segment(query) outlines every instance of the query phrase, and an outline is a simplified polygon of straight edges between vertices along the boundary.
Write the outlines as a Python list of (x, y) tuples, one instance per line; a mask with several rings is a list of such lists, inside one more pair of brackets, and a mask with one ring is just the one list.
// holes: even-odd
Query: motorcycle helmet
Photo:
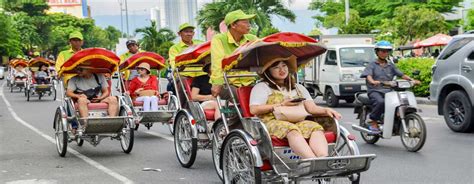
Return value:
[(393, 49), (393, 48), (390, 42), (388, 41), (383, 40), (378, 42), (375, 45), (375, 51), (380, 50), (388, 50), (392, 51)]

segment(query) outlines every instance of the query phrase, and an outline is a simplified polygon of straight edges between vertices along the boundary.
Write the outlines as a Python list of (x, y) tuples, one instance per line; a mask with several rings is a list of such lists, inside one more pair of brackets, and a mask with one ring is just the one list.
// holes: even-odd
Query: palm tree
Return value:
[(142, 39), (139, 40), (141, 47), (142, 48), (147, 51), (158, 52), (160, 48), (160, 46), (164, 43), (173, 41), (176, 37), (176, 35), (169, 29), (164, 28), (159, 30), (157, 29), (157, 25), (155, 21), (151, 21), (151, 26), (136, 29), (135, 32), (143, 35)]
[(247, 13), (256, 14), (256, 18), (254, 19), (254, 23), (257, 28), (257, 36), (259, 36), (264, 28), (272, 27), (270, 15), (275, 15), (281, 18), (287, 19), (294, 23), (296, 17), (294, 13), (283, 5), (282, 0), (228, 0), (224, 2), (219, 2), (209, 3), (204, 6), (198, 13), (197, 19), (202, 31), (206, 31), (209, 27), (217, 31), (220, 23), (224, 18), (227, 13), (235, 10), (242, 9)]

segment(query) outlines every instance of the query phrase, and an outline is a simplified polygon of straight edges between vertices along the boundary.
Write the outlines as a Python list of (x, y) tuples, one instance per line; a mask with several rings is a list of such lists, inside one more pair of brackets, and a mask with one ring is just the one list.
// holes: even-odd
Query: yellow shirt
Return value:
[[(218, 34), (213, 37), (211, 41), (211, 70), (212, 72), (210, 78), (210, 83), (214, 85), (223, 85), (224, 83), (223, 73), (222, 66), (222, 60), (226, 57), (232, 54), (239, 46), (248, 42), (253, 41), (259, 39), (255, 35), (249, 34), (244, 35), (239, 43), (237, 43), (229, 32)], [(230, 83), (237, 87), (250, 85), (257, 79), (247, 77), (245, 78), (233, 78), (229, 79)], [(237, 72), (229, 72), (229, 75), (248, 74), (253, 74), (250, 72), (241, 71)]]
[[(175, 69), (175, 57), (179, 55), (182, 51), (183, 51), (190, 47), (182, 41), (181, 41), (169, 48), (169, 61), (170, 65), (173, 70)], [(195, 77), (203, 75), (207, 75), (207, 73), (203, 72), (189, 72), (192, 71), (202, 71), (202, 67), (186, 67), (184, 71), (180, 73), (181, 75), (191, 77)], [(202, 41), (198, 40), (193, 40), (193, 45), (197, 45), (203, 43)]]
[[(70, 48), (70, 49), (62, 51), (58, 54), (55, 65), (55, 70), (58, 74), (61, 67), (67, 60), (73, 56), (75, 52), (74, 52), (72, 48)], [(64, 74), (62, 78), (65, 83), (71, 78), (75, 76), (77, 74)]]

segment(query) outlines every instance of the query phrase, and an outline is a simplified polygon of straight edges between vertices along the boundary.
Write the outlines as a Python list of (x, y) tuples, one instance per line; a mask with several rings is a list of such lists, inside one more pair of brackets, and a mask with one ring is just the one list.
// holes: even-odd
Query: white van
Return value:
[(343, 99), (348, 103), (352, 103), (354, 100), (354, 94), (358, 92), (362, 92), (367, 90), (365, 79), (359, 78), (368, 63), (376, 60), (373, 43), (374, 39), (372, 35), (335, 35), (337, 36), (324, 37), (320, 38), (321, 42), (326, 44), (327, 52), (308, 64), (304, 69), (303, 76), (300, 81), (315, 96), (322, 95), (328, 106), (335, 107), (339, 105), (339, 100)]

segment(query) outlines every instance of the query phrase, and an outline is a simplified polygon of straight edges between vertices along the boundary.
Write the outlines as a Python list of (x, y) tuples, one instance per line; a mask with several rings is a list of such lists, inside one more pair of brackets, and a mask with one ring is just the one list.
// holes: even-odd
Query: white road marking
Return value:
[(149, 131), (145, 131), (147, 132), (143, 132), (154, 136), (160, 137), (173, 142), (174, 141), (174, 137), (173, 136), (160, 133)]
[[(123, 183), (134, 183), (131, 180), (108, 168), (97, 162), (69, 147), (68, 148), (68, 152), (69, 152), (77, 157), (81, 159), (90, 165), (100, 170), (109, 175), (122, 182)], [(5, 85), (5, 83), (4, 82), (1, 86), (0, 95), (5, 103), (7, 108), (10, 112), (10, 113), (13, 117), (13, 118), (23, 125), (30, 129), (44, 138), (50, 142), (54, 144), (56, 144), (55, 139), (42, 132), (38, 129), (33, 126), (20, 118), (13, 109), (10, 103), (6, 98), (4, 94), (3, 89)]]

